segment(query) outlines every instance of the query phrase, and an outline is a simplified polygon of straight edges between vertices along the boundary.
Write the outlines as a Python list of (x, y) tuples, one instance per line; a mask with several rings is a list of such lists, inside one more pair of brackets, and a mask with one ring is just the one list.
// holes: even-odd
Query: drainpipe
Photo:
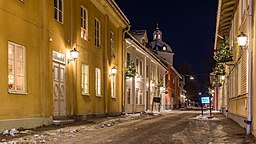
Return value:
[[(108, 85), (109, 77), (108, 73), (109, 63), (107, 56), (107, 49), (105, 48), (103, 51), (103, 71), (107, 73), (103, 73), (103, 82), (105, 86), (104, 89), (104, 112), (107, 116), (109, 114), (108, 105), (109, 107), (108, 94), (109, 94), (108, 91), (109, 86)], [(108, 48), (108, 21), (109, 19), (107, 15), (106, 14), (104, 19), (105, 21), (104, 29), (105, 31), (104, 30), (105, 36), (104, 34), (105, 42), (104, 44), (106, 48), (107, 46)]]
[[(72, 9), (73, 5), (73, 1), (71, 0), (71, 4), (70, 8), (71, 12), (71, 18), (70, 16), (71, 21), (71, 25), (70, 32), (71, 32), (70, 39), (70, 46), (72, 50), (73, 39), (73, 35), (72, 37), (73, 31), (73, 7)], [(71, 103), (70, 107), (71, 105), (70, 111), (70, 115), (73, 116), (74, 114), (74, 100), (75, 94), (73, 93), (70, 94), (71, 97), (70, 100), (71, 98), (70, 102), (71, 100), (70, 105)], [(75, 82), (74, 77), (74, 72), (72, 68), (71, 69), (72, 70), (69, 69), (72, 74), (71, 80), (72, 79), (70, 82), (73, 82), (72, 88), (73, 87), (71, 91), (70, 89), (70, 92), (75, 91), (76, 91), (76, 87), (74, 85), (74, 80)], [(76, 65), (76, 63), (74, 60), (74, 65)], [(70, 64), (69, 67), (70, 68)]]
[(249, 3), (249, 35), (248, 33), (249, 37), (249, 46), (247, 50), (248, 58), (248, 69), (247, 67), (248, 73), (248, 80), (247, 78), (248, 82), (248, 114), (247, 125), (247, 129), (246, 134), (249, 135), (251, 134), (252, 115), (252, 19), (253, 21), (252, 16), (252, 7), (253, 2), (252, 1), (254, 0), (250, 0)]
[(125, 71), (125, 66), (126, 58), (125, 60), (126, 56), (126, 52), (125, 41), (125, 34), (130, 31), (130, 27), (132, 26), (128, 25), (129, 26), (125, 28), (127, 29), (123, 31), (122, 39), (123, 43), (123, 47), (122, 51), (123, 49), (122, 64), (122, 69), (123, 67), (122, 76), (123, 74), (122, 82), (123, 80), (122, 84), (123, 90), (122, 94), (123, 92), (122, 101), (122, 112), (123, 114), (126, 113), (126, 86)]

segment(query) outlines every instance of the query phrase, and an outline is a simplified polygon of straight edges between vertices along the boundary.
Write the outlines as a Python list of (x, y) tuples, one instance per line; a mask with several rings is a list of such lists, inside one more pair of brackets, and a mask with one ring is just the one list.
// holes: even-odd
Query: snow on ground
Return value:
[[(14, 129), (9, 130), (5, 130), (2, 134), (2, 135), (7, 137), (5, 138), (0, 139), (0, 144), (8, 144), (29, 143), (42, 143), (53, 142), (64, 137), (75, 137), (76, 135), (80, 135), (81, 130), (82, 131), (89, 131), (107, 127), (111, 127), (117, 124), (132, 120), (136, 120), (141, 119), (152, 116), (160, 115), (163, 113), (161, 112), (153, 112), (149, 111), (145, 112), (132, 114), (126, 114), (119, 117), (108, 117), (100, 119), (95, 119), (93, 123), (91, 123), (80, 125), (74, 125), (48, 130), (42, 131), (44, 132), (39, 132), (35, 130), (29, 130), (19, 131), (13, 128)], [(19, 138), (19, 135), (25, 135), (23, 136)], [(13, 140), (9, 141), (7, 139), (11, 139)]]

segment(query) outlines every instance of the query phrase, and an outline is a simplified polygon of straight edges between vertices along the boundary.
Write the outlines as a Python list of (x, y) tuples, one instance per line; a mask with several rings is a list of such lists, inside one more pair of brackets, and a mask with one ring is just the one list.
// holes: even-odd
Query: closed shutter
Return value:
[(242, 55), (241, 62), (241, 94), (246, 94), (247, 92), (247, 74), (248, 76), (247, 71), (247, 53), (245, 53)]

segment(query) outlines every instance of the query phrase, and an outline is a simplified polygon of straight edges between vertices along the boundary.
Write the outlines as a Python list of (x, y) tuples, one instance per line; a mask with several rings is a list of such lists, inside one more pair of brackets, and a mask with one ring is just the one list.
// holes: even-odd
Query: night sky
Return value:
[(130, 21), (132, 30), (141, 29), (147, 30), (149, 41), (152, 41), (153, 30), (154, 31), (156, 27), (156, 23), (160, 24), (159, 25), (159, 29), (163, 32), (163, 41), (170, 45), (174, 53), (174, 67), (177, 69), (182, 63), (187, 62), (192, 65), (195, 74), (203, 74), (212, 72), (212, 63), (213, 59), (212, 56), (214, 44), (215, 28), (216, 24), (217, 4), (217, 0), (115, 0), (115, 1)]

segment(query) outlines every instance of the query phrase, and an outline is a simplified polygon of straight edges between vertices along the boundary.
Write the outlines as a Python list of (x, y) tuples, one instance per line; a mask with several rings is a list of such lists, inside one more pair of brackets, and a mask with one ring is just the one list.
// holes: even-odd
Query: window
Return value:
[(55, 20), (56, 20), (61, 23), (63, 23), (63, 0), (54, 0), (54, 16)]
[(127, 88), (127, 103), (130, 104), (131, 104), (131, 95), (130, 97), (131, 93), (131, 89), (129, 88)]
[(110, 32), (110, 41), (111, 55), (113, 57), (115, 57), (115, 47), (114, 44), (115, 46), (114, 39), (114, 33), (112, 32)]
[(139, 66), (140, 68), (139, 69), (140, 75), (143, 75), (143, 62), (144, 61), (140, 60), (140, 65)]
[(11, 42), (8, 42), (8, 82), (9, 92), (25, 93), (25, 47)]
[(127, 53), (127, 65), (130, 65), (131, 57), (130, 58), (130, 53)]
[(143, 102), (143, 91), (140, 91), (140, 97), (139, 95), (140, 99), (139, 104), (141, 104), (142, 106)]
[(117, 76), (113, 75), (111, 77), (111, 97), (115, 98), (116, 96), (116, 77)]
[(139, 102), (139, 89), (136, 89), (136, 95), (135, 93), (136, 97), (136, 103), (138, 106)]
[(96, 47), (100, 47), (100, 24), (99, 19), (98, 21), (95, 17), (95, 45)]
[(96, 73), (96, 79), (95, 83), (96, 85), (95, 84), (96, 88), (96, 95), (99, 96), (101, 95), (101, 72), (99, 68), (96, 68), (95, 75)]
[(88, 96), (89, 92), (89, 66), (84, 64), (82, 64), (82, 94), (85, 95), (87, 94)]
[(146, 65), (146, 78), (150, 77), (149, 76), (149, 67), (150, 66)]
[(136, 58), (136, 71), (138, 74), (139, 70), (139, 60), (140, 59)]
[(81, 8), (81, 38), (85, 40), (89, 39), (88, 38), (88, 13), (87, 9), (85, 9), (82, 5)]

